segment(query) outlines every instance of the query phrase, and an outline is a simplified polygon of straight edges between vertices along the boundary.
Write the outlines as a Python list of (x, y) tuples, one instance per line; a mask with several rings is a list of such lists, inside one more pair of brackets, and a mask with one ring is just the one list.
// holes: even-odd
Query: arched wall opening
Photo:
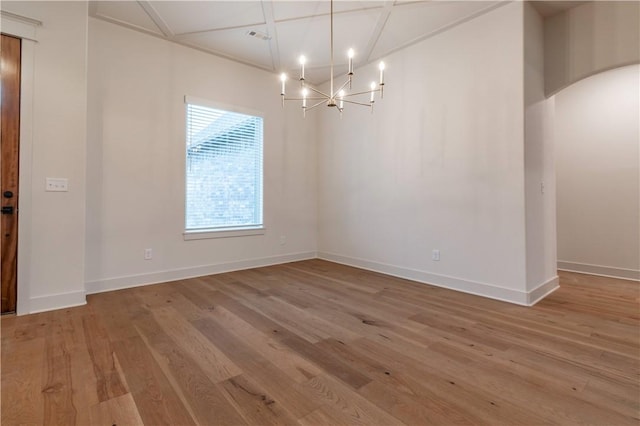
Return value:
[(555, 141), (558, 269), (640, 280), (640, 65), (635, 64), (608, 70), (577, 81), (554, 95), (555, 113), (553, 128)]
[(545, 95), (550, 96), (585, 78), (605, 71), (640, 62), (640, 3), (633, 1), (589, 1), (544, 19), (544, 79)]

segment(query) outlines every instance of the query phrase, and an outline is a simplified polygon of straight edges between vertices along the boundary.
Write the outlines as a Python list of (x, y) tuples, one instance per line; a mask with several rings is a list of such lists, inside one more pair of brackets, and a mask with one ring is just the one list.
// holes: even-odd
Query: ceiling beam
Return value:
[(245, 24), (226, 27), (221, 27), (217, 28), (192, 31), (184, 32), (175, 34), (175, 38), (182, 38), (195, 35), (206, 34), (210, 34), (218, 32), (222, 32), (231, 30), (244, 29), (255, 29), (256, 26), (260, 26), (265, 25), (265, 22), (259, 22), (255, 23)]
[(153, 7), (150, 1), (144, 0), (136, 1), (143, 9), (165, 37), (169, 39), (173, 39), (175, 35), (159, 14)]
[(264, 17), (267, 28), (267, 34), (271, 37), (268, 41), (271, 55), (272, 63), (273, 70), (276, 71), (280, 69), (281, 65), (277, 35), (276, 26), (274, 17), (273, 6), (273, 0), (263, 0), (262, 3)]
[(369, 40), (369, 42), (365, 50), (365, 56), (366, 60), (362, 62), (368, 62), (372, 60), (371, 55), (383, 31), (391, 12), (394, 5), (395, 1), (385, 1), (383, 9), (380, 13), (379, 19), (373, 32)]

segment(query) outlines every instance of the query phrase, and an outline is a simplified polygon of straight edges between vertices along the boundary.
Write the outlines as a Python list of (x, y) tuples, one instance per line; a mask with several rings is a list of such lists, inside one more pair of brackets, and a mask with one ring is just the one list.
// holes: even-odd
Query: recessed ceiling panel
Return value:
[(384, 29), (372, 53), (373, 58), (380, 57), (392, 51), (455, 23), (495, 5), (499, 2), (472, 1), (432, 1), (434, 2), (404, 3), (394, 6)]
[[(180, 42), (186, 44), (247, 63), (255, 65), (265, 69), (273, 70), (270, 47), (270, 41), (261, 39), (247, 35), (247, 29), (233, 29), (229, 30), (222, 30), (204, 33), (192, 34), (180, 37)], [(267, 33), (266, 25), (257, 25), (251, 27), (252, 30)]]
[(179, 34), (216, 29), (265, 23), (264, 16), (261, 2), (257, 1), (155, 1), (151, 4), (164, 21), (175, 34)]
[(161, 32), (148, 15), (137, 2), (127, 1), (102, 1), (94, 3), (94, 16), (121, 23), (143, 30), (152, 32), (161, 35)]
[[(330, 16), (319, 16), (312, 18), (277, 23), (277, 32), (281, 62), (284, 68), (293, 69), (298, 67), (298, 59), (301, 54), (306, 56), (309, 68), (330, 65)], [(354, 62), (357, 64), (365, 60), (366, 48), (377, 23), (380, 14), (379, 9), (368, 9), (368, 10), (355, 13), (345, 13), (334, 16), (334, 52), (335, 64), (347, 63), (347, 51), (352, 47), (355, 52)]]
[[(307, 17), (311, 17), (330, 13), (330, 3), (327, 1), (316, 2), (318, 1), (273, 1), (274, 18), (276, 21), (302, 18)], [(334, 3), (334, 13), (338, 13), (348, 11), (356, 11), (371, 8), (379, 8), (384, 6), (384, 2), (380, 1), (338, 1)]]

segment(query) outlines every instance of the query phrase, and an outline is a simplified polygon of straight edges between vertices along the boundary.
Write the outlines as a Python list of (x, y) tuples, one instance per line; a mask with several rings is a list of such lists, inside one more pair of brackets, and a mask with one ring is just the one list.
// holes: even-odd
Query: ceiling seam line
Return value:
[(181, 33), (177, 33), (173, 36), (176, 38), (186, 37), (194, 35), (199, 35), (209, 33), (222, 32), (232, 30), (242, 29), (246, 29), (251, 28), (257, 26), (265, 25), (268, 23), (265, 21), (263, 22), (259, 22), (227, 27), (215, 28), (202, 30), (185, 32)]
[(272, 69), (275, 71), (279, 69), (281, 64), (276, 26), (274, 17), (273, 4), (271, 0), (262, 0), (263, 12), (263, 16), (265, 20), (267, 28), (267, 32), (271, 39), (268, 40), (272, 63)]
[(160, 15), (153, 7), (150, 1), (146, 0), (138, 0), (137, 2), (162, 33), (169, 39), (174, 38), (175, 34), (164, 21)]
[(366, 62), (369, 62), (374, 49), (379, 39), (391, 13), (391, 11), (394, 5), (395, 1), (387, 1), (381, 14), (368, 44), (365, 50), (365, 54)]

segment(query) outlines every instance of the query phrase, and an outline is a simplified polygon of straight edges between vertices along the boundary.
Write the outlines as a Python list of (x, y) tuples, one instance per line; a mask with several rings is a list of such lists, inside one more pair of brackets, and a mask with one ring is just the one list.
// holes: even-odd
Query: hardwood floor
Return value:
[(320, 260), (312, 260), (87, 296), (87, 306), (33, 315), (2, 318), (1, 425), (25, 424), (184, 425), (198, 424), (413, 425), (438, 424), (555, 424), (640, 425), (640, 284), (634, 282), (561, 272), (561, 288), (531, 309), (373, 273)]

